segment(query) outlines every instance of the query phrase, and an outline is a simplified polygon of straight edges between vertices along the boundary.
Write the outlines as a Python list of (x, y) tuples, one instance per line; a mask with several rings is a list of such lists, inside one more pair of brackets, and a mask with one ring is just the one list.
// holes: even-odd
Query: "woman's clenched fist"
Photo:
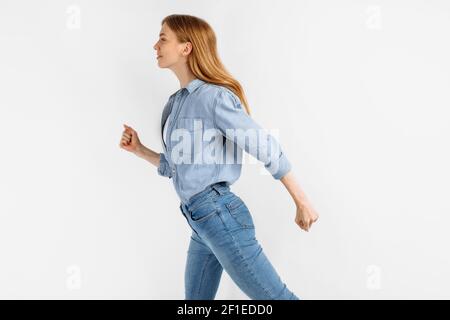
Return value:
[(137, 132), (132, 128), (124, 124), (123, 124), (125, 129), (124, 129), (119, 145), (122, 148), (130, 152), (135, 153), (143, 146), (139, 140)]

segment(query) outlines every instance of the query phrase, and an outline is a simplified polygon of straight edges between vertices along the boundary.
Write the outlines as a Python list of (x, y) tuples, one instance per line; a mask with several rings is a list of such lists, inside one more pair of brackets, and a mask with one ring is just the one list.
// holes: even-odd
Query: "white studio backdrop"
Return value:
[[(300, 1), (223, 0), (209, 1), (80, 0), (0, 1), (0, 132), (2, 137), (0, 175), (0, 298), (115, 299), (184, 299), (184, 265), (191, 231), (178, 207), (179, 201), (170, 179), (158, 176), (154, 166), (118, 147), (124, 122), (136, 129), (143, 144), (161, 153), (160, 116), (169, 95), (179, 89), (179, 82), (170, 70), (158, 68), (154, 47), (164, 16), (174, 13), (190, 14), (206, 19), (217, 33), (219, 53), (226, 67), (243, 85), (255, 118), (265, 129), (279, 129), (279, 140), (293, 166), (294, 174), (321, 217), (308, 234), (294, 224), (295, 206), (282, 183), (261, 172), (262, 164), (244, 165), (241, 177), (231, 190), (245, 200), (255, 220), (257, 238), (281, 277), (298, 296), (304, 299), (350, 299), (449, 298), (450, 271), (449, 243), (450, 117), (450, 2), (444, 0)], [(248, 299), (224, 272), (216, 299)]]

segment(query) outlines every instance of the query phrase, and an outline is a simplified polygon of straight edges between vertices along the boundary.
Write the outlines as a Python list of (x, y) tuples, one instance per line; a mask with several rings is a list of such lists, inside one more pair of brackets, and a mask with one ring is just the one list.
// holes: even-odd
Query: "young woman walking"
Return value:
[(174, 14), (163, 18), (159, 38), (154, 46), (159, 67), (171, 69), (178, 78), (181, 88), (170, 96), (162, 112), (161, 133), (163, 153), (156, 152), (146, 147), (141, 143), (135, 130), (124, 124), (120, 147), (148, 161), (157, 167), (158, 174), (172, 179), (176, 192), (180, 199), (180, 210), (192, 230), (185, 268), (185, 299), (214, 299), (219, 285), (223, 269), (249, 298), (263, 300), (273, 299), (294, 300), (300, 299), (283, 282), (263, 251), (255, 236), (255, 228), (251, 214), (243, 200), (229, 189), (241, 174), (242, 149), (262, 162), (273, 178), (282, 182), (292, 197), (296, 205), (295, 221), (301, 229), (308, 231), (318, 216), (297, 183), (291, 171), (291, 164), (281, 149), (280, 144), (250, 117), (250, 110), (241, 86), (224, 67), (218, 56), (215, 33), (207, 22), (195, 16)]

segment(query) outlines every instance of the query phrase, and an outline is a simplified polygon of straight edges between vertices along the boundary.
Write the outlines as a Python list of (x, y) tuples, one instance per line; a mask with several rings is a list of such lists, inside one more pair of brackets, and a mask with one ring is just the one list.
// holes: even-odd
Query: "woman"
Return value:
[(189, 15), (170, 15), (163, 19), (159, 39), (155, 45), (159, 67), (171, 69), (179, 80), (181, 88), (170, 97), (163, 111), (161, 124), (163, 153), (158, 153), (143, 146), (135, 130), (125, 124), (119, 147), (131, 152), (155, 165), (159, 175), (171, 178), (181, 202), (180, 209), (192, 230), (185, 270), (185, 299), (215, 299), (223, 268), (247, 296), (253, 299), (286, 299), (299, 300), (297, 296), (287, 288), (267, 258), (255, 237), (255, 227), (250, 213), (245, 203), (230, 190), (230, 186), (239, 178), (241, 170), (242, 149), (264, 163), (265, 167), (274, 177), (282, 182), (292, 197), (297, 207), (295, 221), (303, 230), (308, 231), (313, 223), (318, 219), (318, 215), (309, 203), (291, 173), (291, 165), (277, 141), (263, 130), (249, 115), (249, 109), (242, 87), (226, 70), (218, 57), (215, 33), (206, 21)]

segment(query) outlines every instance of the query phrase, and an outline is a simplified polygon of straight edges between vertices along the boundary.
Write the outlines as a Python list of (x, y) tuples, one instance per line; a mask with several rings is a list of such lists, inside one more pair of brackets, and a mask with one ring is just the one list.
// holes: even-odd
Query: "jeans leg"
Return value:
[(185, 300), (213, 300), (217, 292), (223, 269), (214, 254), (197, 234), (193, 230), (190, 242), (188, 252), (185, 271)]
[[(228, 199), (225, 203), (218, 202), (220, 213), (218, 217), (221, 223), (211, 223), (204, 228), (202, 237), (204, 241), (215, 255), (222, 266), (236, 284), (249, 298), (257, 300), (300, 300), (293, 292), (288, 289), (286, 285), (282, 280), (264, 252), (255, 235), (255, 229), (248, 208), (242, 203), (239, 204), (239, 208), (235, 207), (238, 202), (234, 201), (232, 206), (230, 206), (234, 197)], [(232, 211), (228, 210), (232, 207)]]

